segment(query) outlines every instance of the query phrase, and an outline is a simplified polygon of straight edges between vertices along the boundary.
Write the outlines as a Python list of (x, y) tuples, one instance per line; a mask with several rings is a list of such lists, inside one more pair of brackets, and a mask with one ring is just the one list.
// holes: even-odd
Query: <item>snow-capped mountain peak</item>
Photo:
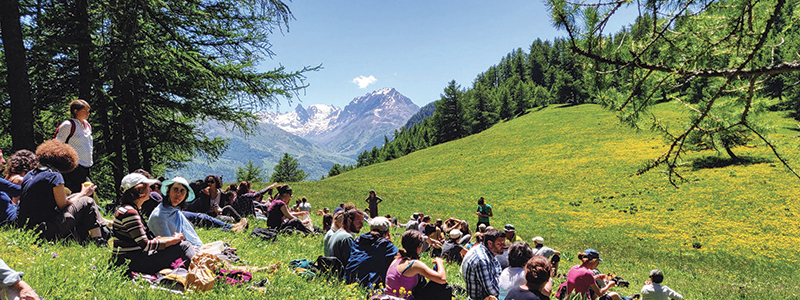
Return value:
[(329, 148), (332, 152), (354, 154), (364, 148), (383, 144), (383, 135), (391, 135), (394, 130), (404, 125), (410, 116), (418, 111), (419, 107), (409, 99), (392, 88), (387, 87), (353, 99), (344, 109), (338, 107), (322, 104), (311, 105), (306, 108), (299, 104), (293, 111), (284, 114), (274, 113), (260, 113), (261, 121), (275, 125), (286, 131), (314, 142), (324, 148)]

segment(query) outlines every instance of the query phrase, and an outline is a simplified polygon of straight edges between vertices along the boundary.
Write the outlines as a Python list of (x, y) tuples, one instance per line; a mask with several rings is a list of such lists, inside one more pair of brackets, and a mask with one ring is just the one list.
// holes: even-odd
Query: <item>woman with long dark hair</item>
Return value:
[(156, 237), (143, 222), (140, 213), (141, 206), (150, 196), (150, 185), (159, 182), (154, 179), (150, 179), (141, 174), (132, 173), (122, 178), (121, 189), (124, 191), (116, 209), (112, 231), (114, 237), (113, 241), (112, 260), (115, 266), (121, 266), (126, 260), (130, 262), (128, 266), (129, 271), (147, 274), (154, 274), (165, 268), (173, 268), (172, 264), (180, 259), (186, 267), (194, 254), (196, 249), (190, 242), (186, 241), (182, 233), (176, 233), (167, 237)]
[(298, 217), (303, 215), (307, 215), (307, 212), (289, 212), (288, 208), (286, 203), (290, 203), (293, 192), (292, 188), (289, 185), (285, 184), (277, 187), (277, 196), (271, 203), (267, 211), (267, 226), (281, 230), (285, 228), (289, 228), (301, 231), (308, 234), (310, 231)]

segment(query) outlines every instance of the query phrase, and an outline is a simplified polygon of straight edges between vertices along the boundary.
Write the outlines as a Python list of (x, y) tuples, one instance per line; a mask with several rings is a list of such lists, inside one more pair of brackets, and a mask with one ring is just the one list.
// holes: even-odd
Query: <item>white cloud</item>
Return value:
[(376, 82), (377, 80), (374, 76), (370, 75), (368, 78), (362, 75), (358, 77), (357, 77), (352, 80), (352, 82), (356, 84), (362, 89), (366, 88), (367, 86)]

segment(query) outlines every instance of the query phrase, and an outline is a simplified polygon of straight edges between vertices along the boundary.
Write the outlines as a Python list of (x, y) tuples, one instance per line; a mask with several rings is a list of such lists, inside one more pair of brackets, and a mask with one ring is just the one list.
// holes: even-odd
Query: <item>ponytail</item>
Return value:
[(423, 234), (416, 230), (407, 230), (403, 235), (401, 239), (401, 244), (403, 248), (399, 250), (400, 258), (409, 259), (419, 259), (419, 255), (416, 251), (419, 247), (424, 241)]

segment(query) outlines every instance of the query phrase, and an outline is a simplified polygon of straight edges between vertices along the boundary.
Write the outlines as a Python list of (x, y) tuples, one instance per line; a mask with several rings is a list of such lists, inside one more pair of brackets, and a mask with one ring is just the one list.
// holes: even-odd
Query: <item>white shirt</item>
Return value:
[[(82, 125), (81, 128), (77, 128), (71, 138), (69, 138), (68, 144), (74, 148), (78, 154), (78, 164), (85, 167), (91, 167), (93, 164), (93, 143), (91, 125), (86, 121), (81, 121), (73, 118), (72, 120), (76, 124)], [(61, 123), (57, 130), (56, 139), (65, 142), (70, 135), (72, 124), (69, 120), (66, 120)]]
[(514, 288), (522, 285), (527, 283), (525, 275), (525, 269), (521, 267), (510, 267), (503, 270), (498, 280), (498, 284), (500, 292), (498, 296), (498, 300), (504, 300), (509, 291)]
[(672, 299), (683, 300), (683, 296), (674, 291), (666, 286), (663, 286), (657, 283), (653, 283), (648, 285), (644, 285), (640, 292), (642, 300), (667, 300)]
[(299, 206), (299, 210), (301, 211), (310, 212), (311, 208), (311, 206), (309, 202), (301, 202)]

